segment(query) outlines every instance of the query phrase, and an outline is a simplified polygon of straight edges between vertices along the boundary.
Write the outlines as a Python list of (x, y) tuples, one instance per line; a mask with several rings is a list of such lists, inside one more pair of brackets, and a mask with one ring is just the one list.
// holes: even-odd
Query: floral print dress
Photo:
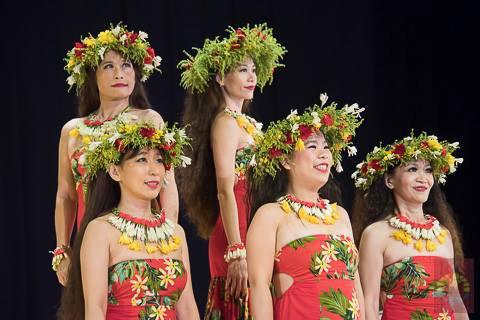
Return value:
[(453, 272), (448, 259), (437, 256), (414, 256), (412, 257), (407, 257), (397, 262), (384, 267), (382, 274), (381, 287), (386, 294), (386, 300), (383, 307), (383, 311), (382, 320), (397, 319), (426, 320), (454, 320), (455, 316), (448, 300), (448, 291), (452, 280)]
[(358, 251), (354, 243), (348, 236), (340, 235), (320, 234), (303, 237), (290, 242), (277, 252), (274, 265), (274, 274), (283, 273), (294, 279), (292, 285), (280, 296), (274, 299), (274, 319), (281, 320), (296, 320), (359, 319), (360, 310), (356, 294), (354, 281), (358, 263)]
[(186, 285), (187, 279), (187, 273), (181, 260), (166, 258), (159, 258), (161, 259), (131, 260), (124, 261), (114, 265), (109, 268), (108, 279), (108, 302), (106, 320), (128, 320), (132, 319), (151, 320), (172, 320), (176, 319), (176, 305)]

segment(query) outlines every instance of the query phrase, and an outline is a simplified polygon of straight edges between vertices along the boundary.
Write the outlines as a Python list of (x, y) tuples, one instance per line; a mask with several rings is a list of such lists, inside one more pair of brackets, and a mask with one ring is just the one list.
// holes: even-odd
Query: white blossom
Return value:
[(255, 158), (255, 155), (253, 155), (252, 158), (249, 163), (249, 166), (253, 167), (257, 165)]
[(357, 150), (356, 147), (352, 146), (348, 146), (347, 148), (348, 156), (353, 156), (357, 154)]
[(459, 142), (453, 142), (455, 143), (450, 143), (449, 146), (454, 148), (458, 148), (459, 144)]
[(165, 140), (169, 145), (171, 142), (175, 142), (174, 135), (174, 133), (173, 132), (169, 132), (165, 134)]
[(337, 172), (339, 172), (339, 173), (343, 171), (343, 167), (342, 167), (340, 162), (337, 162), (336, 167), (335, 167)]
[(74, 75), (70, 75), (67, 79), (66, 82), (67, 80), (68, 85), (72, 86), (73, 85), (77, 82), (76, 81), (74, 77), (72, 76)]
[(182, 166), (184, 167), (191, 164), (191, 158), (181, 155), (180, 158), (182, 162)]
[(298, 113), (297, 109), (293, 109), (295, 110), (291, 110), (290, 114), (287, 116), (288, 121), (289, 120), (293, 117), (297, 115)]
[(79, 74), (81, 73), (81, 64), (77, 64), (73, 69), (73, 72)]
[(102, 47), (102, 49), (101, 47), (98, 53), (101, 60), (105, 59), (104, 58), (104, 54), (106, 50), (106, 47)]
[(113, 30), (112, 28), (112, 32), (115, 37), (117, 37), (120, 31), (120, 27), (118, 24)]
[(146, 32), (140, 31), (139, 30), (138, 36), (140, 39), (145, 40), (148, 38), (148, 34)]
[(320, 96), (321, 103), (321, 107), (327, 102), (328, 98), (328, 97), (327, 93), (321, 93)]

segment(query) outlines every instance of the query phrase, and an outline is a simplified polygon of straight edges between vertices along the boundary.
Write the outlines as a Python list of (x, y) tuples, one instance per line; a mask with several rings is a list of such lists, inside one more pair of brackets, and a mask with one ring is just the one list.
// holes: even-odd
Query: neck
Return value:
[(131, 199), (130, 197), (126, 197), (122, 196), (120, 201), (118, 205), (119, 210), (128, 214), (132, 216), (139, 217), (147, 218), (152, 216), (151, 209), (151, 200), (138, 199)]
[(238, 113), (241, 113), (244, 101), (244, 99), (242, 98), (236, 98), (232, 96), (223, 88), (222, 89), (223, 93), (226, 107)]
[(293, 195), (297, 198), (304, 201), (315, 202), (317, 202), (319, 197), (318, 193), (318, 189), (313, 188), (309, 188), (305, 186), (300, 186), (295, 184), (291, 184), (288, 188), (288, 193)]
[(423, 206), (422, 204), (414, 203), (408, 203), (399, 199), (396, 199), (396, 209), (401, 215), (406, 217), (410, 220), (417, 223), (422, 223), (426, 221), (425, 217), (424, 216)]
[(98, 116), (103, 119), (112, 118), (120, 113), (126, 108), (129, 106), (129, 99), (127, 98), (119, 100), (109, 100), (100, 98), (101, 101), (100, 106), (98, 110)]

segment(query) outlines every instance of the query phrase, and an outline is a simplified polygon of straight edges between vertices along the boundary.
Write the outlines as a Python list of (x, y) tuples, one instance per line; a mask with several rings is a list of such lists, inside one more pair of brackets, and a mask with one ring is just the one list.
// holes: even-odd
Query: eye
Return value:
[(315, 144), (307, 144), (307, 146), (305, 146), (309, 149), (317, 149), (317, 145)]
[(407, 171), (410, 172), (417, 172), (417, 168), (412, 166), (412, 167), (407, 168)]
[(433, 173), (433, 168), (431, 167), (427, 167), (426, 169), (425, 167), (425, 172), (429, 173)]
[(253, 68), (252, 71), (254, 73), (256, 73), (256, 68)]
[(136, 162), (147, 162), (147, 159), (144, 157), (141, 157), (137, 158)]
[(108, 63), (104, 65), (103, 68), (104, 69), (108, 69), (113, 68), (113, 64), (109, 63)]
[(132, 66), (133, 65), (129, 62), (124, 62), (122, 65), (123, 68), (131, 68)]
[(248, 71), (247, 68), (243, 67), (242, 66), (239, 70), (239, 72), (247, 72)]
[(158, 157), (156, 160), (157, 163), (163, 163), (163, 161), (162, 157)]

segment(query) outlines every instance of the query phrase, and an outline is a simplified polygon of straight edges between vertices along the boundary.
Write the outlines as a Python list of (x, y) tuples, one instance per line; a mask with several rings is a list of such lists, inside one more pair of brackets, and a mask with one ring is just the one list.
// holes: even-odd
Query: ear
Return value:
[(111, 178), (115, 181), (120, 182), (121, 178), (118, 166), (111, 164), (113, 165), (110, 165), (108, 172)]
[(285, 158), (281, 160), (280, 163), (286, 170), (290, 170), (292, 169), (292, 165), (291, 161), (287, 158)]
[(218, 74), (216, 74), (215, 77), (216, 82), (222, 87), (224, 86), (224, 79)]
[(385, 174), (384, 179), (385, 184), (388, 189), (392, 190), (394, 189), (393, 178), (391, 175), (387, 174)]

